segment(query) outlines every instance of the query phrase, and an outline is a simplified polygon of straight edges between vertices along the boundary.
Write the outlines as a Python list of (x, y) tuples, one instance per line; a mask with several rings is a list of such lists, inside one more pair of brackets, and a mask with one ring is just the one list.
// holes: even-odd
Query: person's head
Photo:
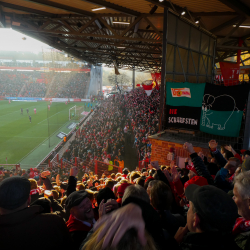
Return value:
[(84, 191), (75, 191), (68, 196), (65, 203), (66, 210), (70, 211), (70, 214), (79, 220), (92, 222), (93, 218), (94, 218), (94, 214), (91, 201), (88, 197), (88, 192)]
[(130, 176), (130, 181), (133, 185), (135, 179), (139, 178), (140, 176), (141, 175), (137, 172), (132, 172)]
[(54, 199), (57, 200), (59, 199), (59, 192), (55, 190), (51, 190), (52, 194)]
[(243, 172), (236, 176), (234, 182), (234, 188), (233, 190), (234, 196), (233, 198), (238, 208), (238, 214), (244, 218), (248, 220), (250, 219), (250, 171), (245, 171), (247, 172)]
[(150, 176), (146, 178), (144, 186), (144, 189), (147, 190), (148, 193), (148, 187), (151, 181), (155, 180), (154, 179), (154, 178)]
[(30, 178), (29, 180), (30, 182), (31, 190), (36, 189), (38, 188), (37, 183), (38, 182), (34, 179)]
[(31, 198), (30, 197), (30, 182), (27, 178), (23, 177), (16, 176), (7, 178), (0, 182), (0, 215), (8, 214), (13, 213), (22, 209), (27, 208), (30, 203)]
[(241, 163), (239, 159), (234, 157), (233, 157), (229, 158), (229, 159), (225, 167), (228, 169), (230, 175), (234, 174), (236, 170)]
[(229, 233), (232, 231), (235, 221), (238, 216), (237, 207), (234, 202), (229, 195), (220, 189), (210, 185), (203, 186), (201, 187), (195, 184), (192, 184), (187, 187), (185, 191), (185, 195), (189, 201), (190, 206), (187, 215), (187, 223), (189, 231), (198, 233), (201, 232), (218, 232)]
[(141, 177), (136, 180), (136, 184), (137, 184), (143, 187), (144, 188), (145, 181), (144, 178)]
[(153, 177), (153, 176), (156, 172), (156, 170), (154, 169), (152, 169), (149, 171), (149, 175)]
[[(145, 246), (141, 246), (141, 245), (138, 239), (137, 232), (134, 228), (130, 228), (132, 229), (127, 230), (116, 247), (113, 247), (109, 246), (104, 250), (152, 250), (156, 250), (157, 249), (154, 242), (153, 238), (145, 231), (145, 236), (147, 240), (147, 242)], [(97, 240), (98, 236), (103, 229), (104, 226), (101, 226), (93, 233), (89, 239), (84, 245), (84, 246), (82, 250), (101, 250), (104, 241), (104, 237), (99, 240)]]
[(135, 184), (137, 185), (131, 185), (127, 187), (122, 198), (122, 202), (123, 202), (129, 197), (135, 197), (143, 200), (149, 203), (150, 203), (150, 200), (148, 195), (145, 189), (139, 185)]
[(105, 187), (107, 187), (111, 189), (112, 191), (114, 186), (114, 181), (110, 179), (108, 179), (105, 183)]
[(81, 182), (78, 186), (78, 191), (85, 190), (85, 185), (82, 183)]
[(172, 192), (170, 188), (163, 182), (158, 180), (156, 181), (152, 181), (152, 186), (150, 192), (150, 200), (151, 204), (155, 209), (160, 211), (169, 210), (171, 206), (173, 199)]
[(102, 201), (103, 199), (105, 203), (110, 199), (115, 199), (115, 196), (113, 192), (109, 187), (105, 187), (105, 188), (100, 190), (97, 195), (97, 201), (98, 207)]
[(116, 177), (116, 176), (113, 172), (111, 175), (111, 177), (114, 181)]
[(242, 161), (243, 161), (248, 157), (250, 156), (250, 150), (247, 150), (243, 152), (242, 157)]
[(194, 177), (189, 180), (190, 181), (185, 182), (184, 187), (184, 192), (185, 190), (189, 185), (194, 184), (198, 185), (199, 186), (203, 186), (208, 185), (207, 179), (201, 176), (194, 176)]
[(123, 170), (123, 174), (126, 175), (128, 175), (129, 172), (127, 168), (124, 168)]
[(34, 201), (30, 206), (41, 206), (43, 209), (42, 213), (51, 213), (51, 203), (50, 199), (43, 197), (41, 198), (40, 198)]
[(126, 183), (122, 183), (118, 186), (117, 191), (117, 196), (120, 198), (122, 198), (127, 187), (131, 185), (130, 183), (124, 182)]

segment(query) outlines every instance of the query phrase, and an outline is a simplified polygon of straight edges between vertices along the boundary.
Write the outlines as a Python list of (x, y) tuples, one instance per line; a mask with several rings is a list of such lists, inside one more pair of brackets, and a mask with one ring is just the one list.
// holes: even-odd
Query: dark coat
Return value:
[(233, 239), (231, 235), (224, 235), (224, 237), (221, 233), (217, 232), (210, 232), (208, 233), (189, 233), (185, 236), (183, 241), (180, 246), (181, 250), (240, 250), (240, 249), (236, 244)]
[(38, 206), (32, 206), (16, 212), (9, 214), (0, 216), (0, 246), (1, 250), (25, 249), (26, 250), (54, 250), (58, 249), (63, 250), (67, 250), (71, 248), (72, 244), (70, 236), (67, 228), (62, 218), (56, 215), (52, 214), (42, 214), (42, 207)]

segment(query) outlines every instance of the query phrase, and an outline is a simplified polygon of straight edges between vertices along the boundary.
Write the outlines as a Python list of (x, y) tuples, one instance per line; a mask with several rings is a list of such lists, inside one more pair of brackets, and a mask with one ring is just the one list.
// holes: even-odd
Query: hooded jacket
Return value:
[(70, 249), (72, 244), (68, 230), (63, 219), (56, 215), (52, 214), (47, 214), (41, 213), (44, 209), (40, 206), (32, 206), (16, 212), (9, 214), (0, 216), (0, 246), (1, 250), (11, 250), (16, 249), (35, 250), (56, 250), (54, 249), (66, 250)]

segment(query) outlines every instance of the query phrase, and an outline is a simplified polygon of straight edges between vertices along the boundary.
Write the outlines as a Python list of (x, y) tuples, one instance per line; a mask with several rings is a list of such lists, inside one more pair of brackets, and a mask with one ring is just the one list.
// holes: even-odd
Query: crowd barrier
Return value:
[(149, 163), (150, 165), (150, 161), (148, 160), (143, 160), (138, 162), (138, 167), (140, 171), (142, 168), (146, 168), (147, 170)]

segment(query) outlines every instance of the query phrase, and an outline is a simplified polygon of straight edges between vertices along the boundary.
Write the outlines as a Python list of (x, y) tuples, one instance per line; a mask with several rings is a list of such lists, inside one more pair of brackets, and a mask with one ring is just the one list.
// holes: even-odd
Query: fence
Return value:
[(143, 161), (139, 161), (138, 166), (139, 170), (141, 170), (143, 168), (148, 168), (149, 163), (150, 165), (150, 160), (141, 160)]
[(10, 170), (14, 168), (17, 170), (20, 170), (20, 164), (0, 164), (0, 167), (3, 167), (5, 169)]
[(114, 165), (109, 164), (95, 160), (95, 166), (94, 170), (95, 174), (97, 174), (99, 178), (103, 175), (102, 174), (108, 175), (112, 173), (122, 173), (122, 167), (118, 167)]

